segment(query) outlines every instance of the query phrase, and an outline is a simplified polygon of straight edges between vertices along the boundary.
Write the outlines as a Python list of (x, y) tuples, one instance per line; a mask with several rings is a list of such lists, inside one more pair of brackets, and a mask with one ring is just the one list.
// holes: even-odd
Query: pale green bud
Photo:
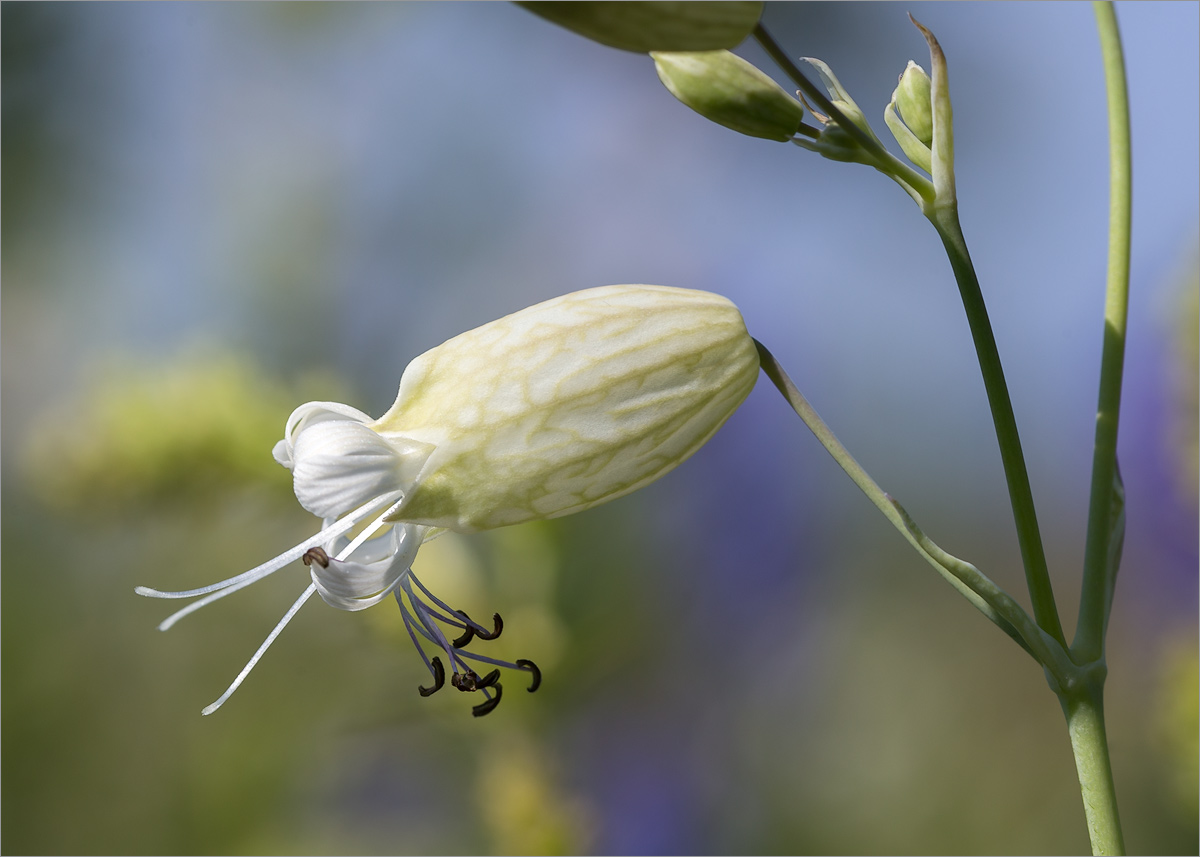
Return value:
[(518, 2), (520, 6), (550, 21), (607, 46), (637, 52), (662, 51), (705, 51), (738, 46), (754, 29), (762, 13), (763, 2), (728, 2), (724, 0), (710, 0), (706, 2), (595, 2), (579, 0), (575, 2)]
[(896, 112), (895, 92), (893, 99), (886, 107), (884, 113), (885, 122), (905, 154), (913, 164), (928, 172), (932, 172), (932, 154), (929, 146), (917, 137), (909, 127), (904, 123)]
[(917, 138), (927, 146), (931, 145), (933, 137), (933, 120), (930, 78), (922, 68), (913, 61), (909, 61), (893, 94), (893, 101), (905, 123)]
[(706, 292), (642, 285), (625, 285), (586, 290), (547, 301), (460, 335), (416, 358), (405, 371), (395, 405), (370, 428), (402, 450), (428, 449), (426, 459), (391, 519), (466, 532), (583, 511), (628, 493), (659, 478), (690, 456), (715, 433), (754, 387), (759, 367), (757, 350), (736, 307), (725, 298)]
[(726, 50), (697, 52), (651, 52), (660, 80), (677, 99), (706, 118), (744, 134), (785, 142), (792, 138), (800, 127), (804, 112), (802, 105), (765, 74), (750, 63)]

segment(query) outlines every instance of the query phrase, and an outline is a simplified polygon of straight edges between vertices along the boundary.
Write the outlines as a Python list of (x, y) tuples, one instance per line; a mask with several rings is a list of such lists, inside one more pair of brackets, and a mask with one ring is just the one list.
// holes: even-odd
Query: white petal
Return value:
[(305, 426), (296, 437), (293, 446), (294, 491), (303, 508), (320, 517), (340, 516), (379, 495), (406, 488), (401, 480), (402, 456), (389, 442), (361, 423), (342, 420), (328, 420)]
[[(384, 537), (389, 542), (390, 552), (381, 559), (371, 562), (363, 562), (360, 548), (353, 549), (344, 560), (331, 559), (326, 568), (315, 562), (310, 570), (317, 591), (325, 602), (342, 610), (357, 611), (373, 605), (389, 595), (410, 567), (422, 542), (425, 527), (401, 524), (396, 526)], [(378, 545), (378, 539), (373, 539), (361, 545), (374, 554)]]
[(273, 447), (273, 457), (282, 465), (291, 470), (294, 462), (294, 444), (297, 435), (310, 425), (329, 420), (347, 420), (364, 424), (372, 421), (368, 415), (350, 406), (334, 402), (310, 402), (296, 408), (289, 417), (285, 427), (285, 437)]

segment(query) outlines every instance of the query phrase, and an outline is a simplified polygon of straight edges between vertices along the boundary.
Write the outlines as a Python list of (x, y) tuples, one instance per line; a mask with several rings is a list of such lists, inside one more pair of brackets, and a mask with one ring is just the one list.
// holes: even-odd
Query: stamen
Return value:
[[(431, 665), (417, 634), (440, 648), (447, 654), (452, 672), (450, 684), (462, 692), (482, 691), (486, 700), (473, 708), (473, 716), (482, 716), (493, 710), (499, 703), (501, 693), (500, 676), (502, 668), (523, 670), (532, 674), (532, 682), (528, 692), (536, 691), (541, 684), (541, 672), (534, 662), (524, 659), (510, 663), (461, 649), (475, 637), (492, 640), (502, 632), (503, 622), (499, 615), (494, 613), (494, 630), (490, 632), (483, 629), (464, 612), (454, 610), (430, 594), (412, 573), (404, 576), (401, 588), (408, 597), (407, 605), (397, 589), (395, 596), (408, 632), (423, 660)], [(464, 629), (464, 633), (451, 644), (436, 621)], [(443, 615), (426, 603), (413, 588), (413, 582), (425, 594), (447, 610), (450, 615)], [(496, 667), (482, 677), (467, 665), (467, 661), (490, 664)], [(439, 657), (434, 659), (437, 669), (442, 669)]]
[[(474, 637), (476, 632), (470, 625), (467, 625), (463, 634), (457, 638), (452, 642), (452, 646), (457, 649), (461, 649), (468, 645)], [(459, 611), (460, 615), (467, 616), (461, 611)]]
[(493, 632), (487, 632), (479, 624), (475, 622), (462, 610), (453, 611), (467, 623), (464, 634), (452, 642), (452, 646), (459, 649), (463, 648), (476, 636), (483, 640), (493, 640), (500, 636), (503, 629), (503, 620), (497, 612), (493, 616)]
[(330, 559), (326, 551), (320, 547), (315, 547), (308, 550), (301, 558), (302, 562), (306, 567), (310, 567), (314, 562), (318, 564), (323, 568), (329, 568)]
[[(415, 621), (404, 604), (400, 594), (400, 589), (394, 590), (394, 595), (402, 613), (402, 619), (413, 643), (416, 649), (427, 667), (432, 673), (435, 669), (427, 655), (417, 639), (414, 629), (415, 625)], [(424, 629), (417, 628), (423, 635), (427, 635)], [(444, 679), (444, 667), (442, 670)]]
[(476, 633), (482, 640), (492, 640), (498, 638), (501, 634), (503, 630), (503, 621), (499, 613), (493, 613), (493, 631), (489, 633), (482, 632), (477, 630)]
[(527, 689), (530, 693), (535, 692), (540, 686), (542, 676), (540, 670), (533, 661), (526, 659), (519, 659), (514, 662), (518, 668), (532, 672), (533, 676), (532, 685)]
[(414, 609), (416, 621), (420, 624), (416, 627), (428, 639), (443, 650), (450, 659), (452, 670), (456, 661), (455, 651), (440, 629), (429, 616), (429, 608), (415, 596), (407, 582), (414, 579), (411, 573), (402, 577), (400, 585), (409, 597)]
[(480, 717), (489, 713), (497, 707), (501, 699), (502, 691), (502, 685), (496, 684), (492, 687), (496, 695), (482, 703), (473, 707), (472, 712), (473, 716)]
[(500, 669), (494, 669), (476, 681), (476, 689), (483, 689), (495, 685), (500, 677)]
[(315, 585), (310, 583), (304, 592), (290, 608), (268, 636), (225, 692), (213, 703), (203, 709), (201, 714), (208, 715), (217, 710), (232, 694), (240, 685), (261, 658), (265, 652), (308, 599), (315, 593), (316, 589)]
[[(425, 595), (431, 601), (452, 615), (457, 615), (465, 620), (474, 630), (476, 635), (484, 639), (495, 639), (504, 625), (497, 614), (494, 614), (494, 622), (498, 623), (499, 630), (495, 630), (489, 634), (484, 627), (473, 621), (462, 611), (454, 609), (433, 594), (415, 575), (410, 573), (409, 577)], [(453, 618), (442, 616), (428, 607), (426, 609), (442, 621), (461, 627)]]
[[(445, 680), (445, 670), (439, 657), (432, 658), (432, 669), (435, 681), (433, 688), (418, 687), (419, 692), (422, 697), (428, 697), (444, 686)], [(457, 678), (457, 673), (454, 677)]]

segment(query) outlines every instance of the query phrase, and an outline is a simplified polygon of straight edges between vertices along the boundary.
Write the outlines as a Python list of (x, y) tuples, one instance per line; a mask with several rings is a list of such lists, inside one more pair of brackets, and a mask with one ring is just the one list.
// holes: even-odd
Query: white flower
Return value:
[[(207, 715), (223, 704), (298, 610), (316, 592), (329, 605), (354, 612), (394, 595), (410, 635), (435, 680), (426, 696), (445, 684), (441, 657), (428, 658), (419, 637), (447, 655), (455, 688), (484, 693), (475, 715), (488, 713), (500, 700), (499, 667), (532, 672), (531, 692), (540, 683), (540, 672), (531, 661), (502, 662), (465, 650), (473, 638), (494, 639), (503, 628), (498, 614), (490, 631), (437, 599), (410, 569), (421, 543), (444, 529), (469, 532), (582, 511), (638, 489), (673, 469), (712, 436), (750, 392), (758, 374), (758, 353), (737, 309), (727, 300), (711, 293), (654, 286), (607, 286), (570, 294), (515, 313), (454, 338), (416, 358), (403, 373), (397, 401), (379, 421), (343, 404), (313, 401), (294, 410), (273, 456), (293, 473), (295, 495), (303, 507), (323, 520), (320, 533), (258, 567), (210, 587), (170, 593), (139, 587), (138, 594), (166, 598), (201, 597), (160, 624), (163, 631), (184, 615), (302, 559), (312, 580), (225, 693), (203, 711)], [(468, 660), (497, 667), (482, 678), (469, 667)], [(450, 641), (443, 626), (457, 629)]]

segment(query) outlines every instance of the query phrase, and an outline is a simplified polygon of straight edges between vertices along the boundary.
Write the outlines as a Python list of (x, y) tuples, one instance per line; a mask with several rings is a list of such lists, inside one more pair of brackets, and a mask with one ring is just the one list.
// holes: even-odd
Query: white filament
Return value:
[(308, 599), (312, 596), (316, 589), (315, 584), (310, 584), (303, 593), (285, 614), (231, 684), (219, 698), (202, 710), (202, 715), (208, 715), (217, 710), (232, 694), (241, 684), (277, 637)]
[[(303, 556), (309, 549), (327, 542), (342, 535), (382, 506), (389, 503), (396, 505), (398, 492), (392, 492), (362, 506), (339, 521), (328, 526), (307, 540), (272, 559), (250, 570), (220, 582), (196, 589), (181, 591), (162, 591), (145, 587), (136, 587), (135, 592), (141, 596), (169, 599), (178, 599), (203, 595), (207, 596), (177, 611), (159, 624), (158, 630), (166, 631), (181, 618), (227, 595), (253, 584)], [(372, 527), (378, 528), (378, 520)]]

